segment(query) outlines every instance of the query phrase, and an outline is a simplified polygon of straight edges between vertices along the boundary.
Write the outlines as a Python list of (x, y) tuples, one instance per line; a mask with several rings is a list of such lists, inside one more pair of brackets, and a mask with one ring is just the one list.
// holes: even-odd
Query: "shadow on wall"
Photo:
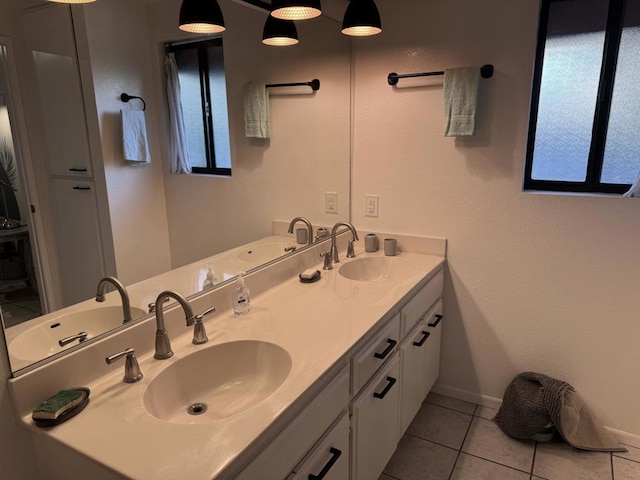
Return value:
[[(500, 372), (516, 372), (516, 367), (512, 364), (506, 365), (508, 356), (500, 342), (474, 301), (472, 295), (464, 286), (463, 280), (456, 274), (448, 260), (444, 269), (445, 278), (444, 285), (444, 313), (446, 321), (443, 331), (441, 363), (441, 372), (438, 381), (438, 386), (452, 389), (461, 393), (469, 393), (476, 396), (483, 392), (485, 397), (490, 393), (497, 398), (502, 398), (502, 391), (496, 392), (487, 392), (487, 382), (478, 377), (476, 364), (482, 361), (485, 366), (483, 370), (487, 371), (486, 364), (500, 364), (494, 369), (488, 368), (499, 376)], [(471, 343), (469, 339), (472, 335), (476, 339), (474, 344), (476, 351), (472, 350)], [(461, 305), (465, 306), (464, 318)], [(504, 382), (505, 388), (509, 379)]]
[(497, 178), (512, 178), (518, 164), (518, 173), (524, 161), (524, 138), (526, 138), (527, 124), (519, 124), (521, 110), (518, 100), (522, 98), (524, 92), (517, 92), (517, 80), (496, 69), (492, 79), (481, 79), (478, 103), (476, 136), (468, 137), (455, 137), (455, 149), (464, 156), (469, 174), (485, 180), (491, 180)]

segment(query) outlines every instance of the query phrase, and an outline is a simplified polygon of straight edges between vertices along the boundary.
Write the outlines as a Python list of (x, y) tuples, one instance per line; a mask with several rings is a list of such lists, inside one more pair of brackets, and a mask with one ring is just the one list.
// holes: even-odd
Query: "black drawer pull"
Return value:
[(336, 462), (341, 455), (342, 454), (341, 450), (331, 447), (329, 450), (332, 456), (327, 463), (322, 469), (318, 475), (310, 474), (308, 476), (308, 480), (322, 480), (327, 474)]
[(436, 321), (432, 323), (428, 323), (428, 326), (431, 327), (436, 327), (440, 322), (443, 318), (443, 315), (437, 314), (435, 316)]
[(74, 186), (73, 189), (76, 190), (89, 190), (92, 188), (88, 186)]
[(386, 395), (391, 389), (396, 382), (398, 380), (392, 377), (388, 376), (387, 377), (388, 384), (385, 387), (381, 393), (374, 392), (373, 396), (379, 399), (383, 399)]
[(69, 171), (74, 172), (87, 172), (87, 169), (85, 168), (69, 168)]
[(392, 339), (387, 339), (388, 344), (389, 344), (385, 350), (381, 353), (375, 353), (374, 356), (375, 358), (382, 359), (386, 358), (388, 355), (393, 349), (397, 343), (397, 341)]
[(413, 342), (413, 345), (419, 347), (423, 346), (423, 345), (427, 339), (430, 335), (430, 332), (422, 330), (423, 337), (420, 341), (416, 342)]

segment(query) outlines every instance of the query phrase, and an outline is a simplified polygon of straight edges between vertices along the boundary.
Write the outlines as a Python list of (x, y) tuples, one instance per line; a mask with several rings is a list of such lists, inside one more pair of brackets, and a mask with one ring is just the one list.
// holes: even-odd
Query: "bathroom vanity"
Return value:
[[(337, 479), (370, 480), (378, 477), (437, 377), (439, 369), (445, 241), (398, 236), (399, 254), (393, 258), (356, 248), (356, 259), (345, 258), (346, 234), (339, 238), (340, 261), (313, 283), (301, 283), (297, 275), (308, 267), (322, 269), (320, 254), (328, 250), (326, 241), (287, 257), (246, 277), (246, 283), (253, 293), (251, 312), (235, 318), (230, 308), (233, 285), (223, 286), (191, 300), (195, 313), (216, 305), (217, 313), (204, 319), (209, 343), (194, 346), (181, 309), (168, 309), (164, 315), (175, 355), (165, 360), (153, 359), (154, 319), (150, 318), (9, 381), (12, 401), (22, 423), (33, 431), (40, 466), (48, 478), (137, 479)], [(31, 421), (31, 408), (61, 389), (81, 386), (91, 388), (90, 402), (82, 412), (65, 423), (46, 430), (37, 428)], [(123, 363), (107, 366), (104, 357), (129, 347), (135, 348), (144, 379), (132, 384), (122, 383)]]

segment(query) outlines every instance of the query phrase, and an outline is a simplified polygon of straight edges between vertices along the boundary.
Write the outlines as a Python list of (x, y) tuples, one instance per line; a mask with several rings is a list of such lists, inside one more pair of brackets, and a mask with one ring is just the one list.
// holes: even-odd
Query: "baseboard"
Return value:
[(479, 405), (494, 408), (499, 408), (502, 402), (503, 401), (499, 398), (480, 394), (460, 389), (446, 385), (436, 383), (432, 389), (433, 392), (442, 395), (478, 404)]
[[(494, 408), (499, 408), (502, 402), (500, 398), (488, 396), (441, 384), (436, 383), (432, 389), (433, 392), (442, 395), (478, 404), (479, 405)], [(640, 448), (640, 435), (634, 434), (620, 430), (605, 426), (605, 428), (615, 436), (619, 442), (633, 447)]]

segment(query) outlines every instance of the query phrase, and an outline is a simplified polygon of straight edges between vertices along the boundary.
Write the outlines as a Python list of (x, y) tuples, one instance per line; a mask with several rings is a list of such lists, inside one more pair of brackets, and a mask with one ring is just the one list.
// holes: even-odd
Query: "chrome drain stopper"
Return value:
[(204, 414), (207, 410), (208, 408), (206, 404), (202, 403), (194, 403), (188, 407), (187, 412), (191, 415), (200, 415)]

